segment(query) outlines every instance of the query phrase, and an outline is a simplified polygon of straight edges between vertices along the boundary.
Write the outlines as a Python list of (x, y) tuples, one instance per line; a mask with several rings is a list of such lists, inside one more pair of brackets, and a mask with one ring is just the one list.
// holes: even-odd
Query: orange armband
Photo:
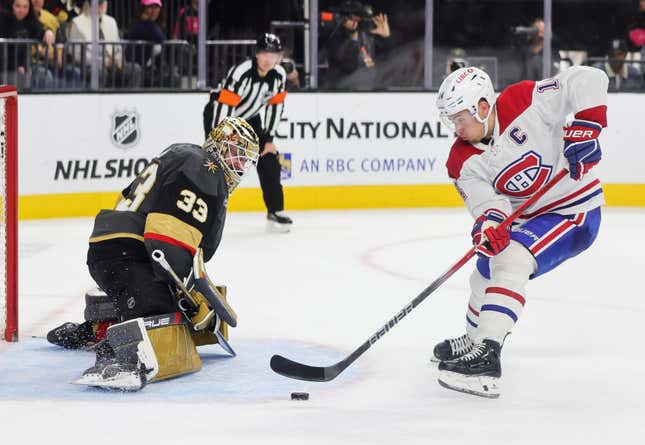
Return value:
[(226, 89), (222, 89), (219, 93), (218, 102), (231, 106), (236, 107), (241, 101), (241, 97), (231, 91)]
[(279, 104), (284, 102), (285, 99), (287, 94), (286, 90), (277, 94), (270, 98), (268, 104), (273, 105)]

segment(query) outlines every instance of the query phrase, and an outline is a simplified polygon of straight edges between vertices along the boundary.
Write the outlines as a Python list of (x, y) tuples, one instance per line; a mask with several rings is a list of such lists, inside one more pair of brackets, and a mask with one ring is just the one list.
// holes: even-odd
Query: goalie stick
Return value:
[[(190, 309), (197, 310), (197, 304), (194, 298), (190, 293), (181, 279), (177, 275), (165, 258), (164, 252), (156, 248), (152, 253), (152, 257), (169, 275), (173, 280), (177, 286), (185, 296), (186, 300), (190, 307)], [(217, 322), (213, 333), (216, 337), (221, 347), (232, 356), (235, 357), (236, 353), (227, 341), (219, 331), (219, 328), (221, 321), (219, 316), (217, 316)]]
[[(451, 267), (425, 289), (415, 298), (378, 330), (366, 341), (344, 359), (330, 366), (311, 366), (291, 360), (280, 355), (272, 355), (270, 362), (270, 366), (273, 371), (286, 377), (308, 381), (326, 382), (334, 379), (348, 367), (423, 301), (475, 255), (475, 248), (471, 247), (468, 252)], [(568, 169), (562, 169), (552, 179), (514, 211), (511, 215), (502, 222), (501, 226), (505, 228), (511, 225), (521, 214), (568, 174)]]

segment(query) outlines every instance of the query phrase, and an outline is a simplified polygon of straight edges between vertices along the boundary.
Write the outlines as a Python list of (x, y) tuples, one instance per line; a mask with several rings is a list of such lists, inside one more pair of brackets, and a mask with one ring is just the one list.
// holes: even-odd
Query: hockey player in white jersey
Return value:
[[(437, 105), (442, 121), (454, 130), (458, 137), (451, 149), (446, 165), (450, 176), (475, 221), (471, 235), (479, 259), (470, 279), (471, 294), (466, 313), (466, 334), (437, 344), (434, 350), (434, 359), (439, 361), (439, 383), (446, 388), (487, 397), (498, 397), (500, 392), (501, 365), (500, 354), (504, 340), (520, 317), (527, 298), (525, 287), (529, 280), (542, 275), (590, 247), (598, 233), (601, 217), (600, 206), (605, 203), (601, 185), (591, 169), (602, 159), (598, 136), (606, 124), (607, 77), (602, 71), (587, 67), (573, 67), (552, 78), (539, 81), (525, 81), (509, 86), (496, 98), (489, 76), (482, 70), (467, 66), (454, 72), (443, 81), (438, 94)], [(571, 172), (535, 203), (508, 230), (496, 227), (511, 213), (538, 190), (564, 166)]]

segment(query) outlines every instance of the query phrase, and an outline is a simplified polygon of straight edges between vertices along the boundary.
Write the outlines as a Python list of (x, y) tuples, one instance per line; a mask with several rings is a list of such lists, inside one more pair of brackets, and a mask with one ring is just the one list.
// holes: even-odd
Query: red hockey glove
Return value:
[(471, 234), (476, 253), (483, 255), (487, 257), (492, 257), (498, 254), (508, 246), (510, 242), (510, 231), (506, 228), (503, 229), (498, 226), (504, 220), (505, 215), (498, 211), (492, 210), (488, 210), (475, 221)]

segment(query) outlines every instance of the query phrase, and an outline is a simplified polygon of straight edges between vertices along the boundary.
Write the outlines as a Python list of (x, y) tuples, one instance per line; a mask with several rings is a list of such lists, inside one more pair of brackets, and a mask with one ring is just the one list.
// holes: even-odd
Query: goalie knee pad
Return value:
[(106, 293), (99, 288), (95, 288), (87, 291), (85, 295), (85, 302), (86, 304), (84, 312), (85, 322), (81, 323), (66, 322), (48, 332), (47, 339), (50, 343), (69, 349), (87, 348), (92, 346), (105, 338), (107, 328), (116, 322), (117, 318), (116, 309), (113, 299), (109, 297)]
[(93, 322), (111, 321), (118, 319), (116, 311), (115, 301), (99, 288), (95, 288), (87, 291), (85, 295), (85, 305), (84, 316), (86, 321)]

